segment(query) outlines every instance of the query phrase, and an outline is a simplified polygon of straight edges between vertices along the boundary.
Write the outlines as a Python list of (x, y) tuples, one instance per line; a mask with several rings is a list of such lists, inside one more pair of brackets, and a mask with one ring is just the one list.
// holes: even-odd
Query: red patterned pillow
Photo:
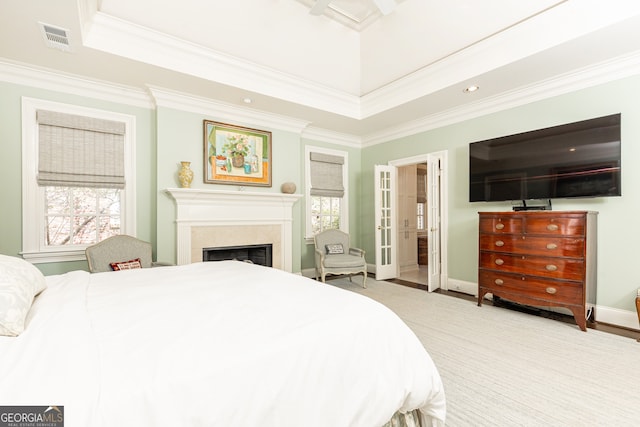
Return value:
[(135, 269), (140, 269), (141, 267), (142, 269), (140, 257), (136, 259), (127, 261), (110, 263), (111, 268), (115, 271)]

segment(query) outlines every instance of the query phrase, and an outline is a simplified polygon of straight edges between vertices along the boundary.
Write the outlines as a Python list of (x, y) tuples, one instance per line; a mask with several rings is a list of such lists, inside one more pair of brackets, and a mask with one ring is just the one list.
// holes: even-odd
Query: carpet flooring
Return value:
[(353, 283), (344, 278), (327, 281), (332, 285), (365, 295), (389, 307), (414, 331), (433, 359), (442, 377), (447, 398), (447, 426), (604, 426), (619, 427), (640, 425), (640, 343), (633, 339), (591, 329), (584, 333), (575, 325), (489, 305), (477, 306), (475, 302), (385, 282), (368, 279), (366, 289), (361, 287), (359, 278), (355, 276)]

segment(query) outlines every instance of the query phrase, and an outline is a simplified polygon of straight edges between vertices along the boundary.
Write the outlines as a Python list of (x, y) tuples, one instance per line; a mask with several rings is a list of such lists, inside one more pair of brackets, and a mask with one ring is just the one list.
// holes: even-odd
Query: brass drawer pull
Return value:
[(554, 243), (550, 243), (546, 245), (546, 248), (550, 250), (552, 250), (557, 249), (558, 245)]
[(558, 226), (557, 224), (550, 224), (546, 227), (548, 231), (557, 231), (559, 227)]
[(499, 258), (495, 260), (495, 264), (498, 265), (502, 265), (504, 264), (504, 260)]
[(548, 294), (555, 294), (557, 292), (556, 288), (552, 287), (548, 287), (545, 289)]
[(498, 278), (499, 279), (495, 279), (494, 283), (497, 285), (503, 285), (504, 283), (504, 281), (503, 280)]
[(499, 240), (495, 242), (495, 246), (500, 247), (504, 246), (504, 241)]
[(495, 228), (499, 230), (500, 230), (504, 229), (505, 225), (503, 223), (500, 223), (496, 224)]
[(546, 265), (546, 270), (549, 271), (554, 272), (552, 271), (557, 271), (558, 267), (556, 265), (550, 264), (548, 265)]

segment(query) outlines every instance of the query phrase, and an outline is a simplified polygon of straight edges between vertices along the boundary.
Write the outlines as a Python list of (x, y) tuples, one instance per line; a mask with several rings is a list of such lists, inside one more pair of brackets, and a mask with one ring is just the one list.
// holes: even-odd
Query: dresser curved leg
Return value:
[(482, 306), (482, 302), (484, 297), (488, 291), (486, 290), (479, 289), (478, 296), (477, 304), (478, 306)]
[(574, 307), (570, 308), (574, 316), (576, 322), (582, 331), (587, 331), (586, 324), (586, 318), (584, 310), (582, 307)]

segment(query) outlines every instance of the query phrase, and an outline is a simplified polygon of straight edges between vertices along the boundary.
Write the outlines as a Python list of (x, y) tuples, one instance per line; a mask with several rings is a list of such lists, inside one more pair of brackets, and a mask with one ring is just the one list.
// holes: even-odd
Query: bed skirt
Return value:
[(416, 409), (416, 410), (405, 413), (396, 412), (391, 419), (381, 427), (429, 427), (427, 426), (423, 426), (421, 422), (421, 416), (420, 411)]

